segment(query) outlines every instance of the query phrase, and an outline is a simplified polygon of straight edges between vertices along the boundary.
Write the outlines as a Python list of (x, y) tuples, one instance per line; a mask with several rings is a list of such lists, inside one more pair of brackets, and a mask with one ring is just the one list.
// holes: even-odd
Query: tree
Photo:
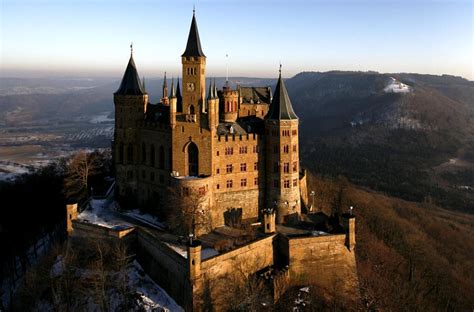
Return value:
[(64, 188), (66, 197), (75, 199), (79, 202), (84, 201), (88, 196), (90, 177), (97, 173), (101, 167), (100, 157), (98, 153), (88, 153), (84, 151), (80, 151), (71, 158), (68, 163), (66, 176), (64, 180)]
[(172, 230), (182, 235), (192, 234), (194, 238), (204, 233), (210, 232), (212, 229), (212, 218), (209, 209), (209, 190), (204, 187), (197, 188), (191, 187), (186, 187), (182, 189), (169, 188), (170, 196), (169, 197), (170, 201), (168, 205), (167, 221)]

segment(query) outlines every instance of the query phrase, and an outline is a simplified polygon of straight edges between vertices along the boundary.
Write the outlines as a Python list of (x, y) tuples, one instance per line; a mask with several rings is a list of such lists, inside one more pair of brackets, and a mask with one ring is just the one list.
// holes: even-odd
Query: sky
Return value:
[(130, 55), (129, 43), (133, 42), (134, 58), (140, 75), (148, 77), (161, 77), (165, 71), (176, 77), (181, 71), (180, 56), (185, 49), (194, 4), (203, 50), (207, 57), (207, 76), (225, 76), (227, 66), (231, 76), (276, 77), (281, 61), (284, 76), (290, 77), (302, 71), (318, 71), (341, 70), (391, 72), (412, 72), (432, 74), (450, 74), (474, 80), (474, 0), (397, 0), (330, 0), (320, 1), (268, 0), (239, 1), (231, 0), (173, 0), (0, 0), (1, 17), (0, 22), (0, 75), (21, 77), (50, 75), (119, 77), (123, 74)]

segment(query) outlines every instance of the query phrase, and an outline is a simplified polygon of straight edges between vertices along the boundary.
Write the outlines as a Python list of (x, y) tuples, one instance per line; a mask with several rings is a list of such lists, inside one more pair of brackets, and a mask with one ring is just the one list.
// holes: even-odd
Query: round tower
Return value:
[(266, 193), (266, 206), (276, 210), (276, 219), (277, 223), (285, 223), (288, 219), (293, 217), (298, 218), (301, 212), (300, 190), (299, 183), (299, 151), (298, 136), (299, 120), (297, 116), (294, 112), (284, 82), (281, 77), (281, 68), (280, 74), (273, 99), (268, 113), (265, 119), (265, 141), (266, 163), (266, 180), (267, 184)]
[(223, 104), (222, 117), (223, 122), (236, 122), (238, 115), (238, 90), (233, 90), (227, 80), (226, 83), (221, 94), (221, 100)]

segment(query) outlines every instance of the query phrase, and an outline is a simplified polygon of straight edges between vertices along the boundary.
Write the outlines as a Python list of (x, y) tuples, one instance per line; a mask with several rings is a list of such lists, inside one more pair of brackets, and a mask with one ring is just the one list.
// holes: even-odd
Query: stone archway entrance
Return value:
[(197, 147), (195, 143), (191, 142), (188, 147), (188, 175), (191, 176), (198, 176), (199, 170), (198, 164), (199, 160), (199, 152)]

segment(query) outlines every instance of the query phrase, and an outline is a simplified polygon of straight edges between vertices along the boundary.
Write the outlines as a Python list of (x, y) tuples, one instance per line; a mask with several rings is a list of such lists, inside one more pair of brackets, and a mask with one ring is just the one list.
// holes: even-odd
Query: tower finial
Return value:
[(281, 75), (282, 65), (280, 61), (279, 70), (279, 75), (281, 78)]
[(193, 15), (195, 15), (195, 4), (193, 4)]
[(133, 42), (131, 42), (130, 46), (131, 54), (133, 54)]

